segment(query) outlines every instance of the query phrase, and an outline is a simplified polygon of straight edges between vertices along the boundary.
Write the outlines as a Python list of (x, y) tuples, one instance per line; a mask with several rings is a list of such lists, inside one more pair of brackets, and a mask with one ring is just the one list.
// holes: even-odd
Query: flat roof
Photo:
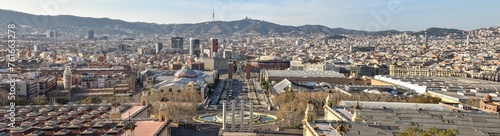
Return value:
[(73, 96), (86, 96), (101, 95), (114, 95), (114, 92), (80, 92), (72, 95)]
[(321, 135), (322, 134), (324, 134), (328, 136), (337, 136), (338, 133), (337, 133), (335, 129), (332, 129), (332, 126), (330, 124), (324, 123), (316, 123), (318, 124), (313, 124), (313, 125), (318, 127), (318, 129), (316, 129), (316, 132)]
[[(127, 70), (123, 67), (113, 67), (111, 68), (75, 68), (77, 69), (73, 68), (70, 70), (78, 70), (76, 71), (83, 70)], [(34, 71), (39, 70), (37, 71), (42, 70), (65, 70), (65, 68), (63, 67), (42, 67), (40, 68), (27, 68), (22, 70), (26, 70), (31, 71), (36, 70)]]
[(130, 108), (121, 113), (121, 117), (122, 119), (126, 119), (131, 115), (132, 115), (138, 111), (140, 109), (144, 107), (145, 106), (134, 106)]
[(137, 126), (134, 131), (134, 135), (149, 136), (151, 136), (155, 134), (156, 132), (165, 122), (147, 121), (137, 121), (135, 125)]
[[(458, 129), (461, 135), (480, 135), (490, 133), (500, 133), (500, 123), (500, 116), (490, 113), (479, 111), (472, 111), (466, 110), (458, 112), (450, 110), (447, 105), (439, 104), (426, 104), (410, 103), (388, 102), (372, 102), (360, 101), (361, 113), (364, 122), (351, 122), (352, 127), (348, 133), (352, 135), (391, 135), (404, 130), (408, 128), (417, 126), (422, 129), (425, 129), (433, 127), (440, 129)], [(342, 101), (341, 104), (347, 112), (339, 112), (342, 114), (349, 114), (355, 110), (352, 106), (357, 102), (353, 101)], [(417, 106), (421, 110), (416, 110)]]
[(271, 77), (302, 77), (306, 78), (323, 77), (345, 77), (344, 74), (334, 71), (310, 71), (292, 70), (266, 70), (265, 72)]
[[(436, 104), (416, 103), (409, 103), (389, 102), (383, 102), (365, 101), (360, 101), (359, 103), (362, 108), (367, 108), (372, 109), (374, 108), (381, 109), (384, 107), (388, 109), (416, 109), (416, 107), (426, 110), (431, 110), (448, 111), (452, 111), (448, 106), (441, 104)], [(357, 101), (342, 101), (341, 100), (340, 105), (346, 107), (353, 107), (356, 105)]]

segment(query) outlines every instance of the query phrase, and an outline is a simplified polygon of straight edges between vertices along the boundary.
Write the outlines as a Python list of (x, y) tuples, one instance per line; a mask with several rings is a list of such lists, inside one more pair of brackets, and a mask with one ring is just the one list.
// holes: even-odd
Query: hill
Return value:
[[(75, 31), (81, 29), (96, 29), (110, 34), (119, 33), (138, 33), (161, 34), (188, 35), (224, 35), (247, 34), (256, 35), (290, 35), (313, 34), (319, 33), (329, 35), (349, 34), (358, 35), (384, 35), (402, 33), (401, 31), (391, 30), (372, 32), (339, 28), (331, 28), (320, 25), (286, 26), (260, 20), (246, 19), (231, 21), (222, 21), (206, 22), (190, 24), (162, 24), (138, 22), (128, 22), (120, 20), (105, 18), (98, 18), (82, 17), (67, 15), (50, 16), (44, 15), (36, 15), (8, 10), (0, 10), (0, 24), (4, 24), (12, 22), (34, 28), (55, 29), (66, 31)], [(440, 36), (461, 31), (456, 29), (450, 29), (430, 28), (427, 34)], [(413, 34), (423, 34), (423, 31), (419, 32), (410, 32)]]

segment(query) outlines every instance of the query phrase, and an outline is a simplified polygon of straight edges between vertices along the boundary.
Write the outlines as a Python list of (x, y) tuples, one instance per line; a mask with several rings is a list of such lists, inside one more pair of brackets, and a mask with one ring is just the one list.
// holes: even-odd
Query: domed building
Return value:
[(173, 75), (167, 76), (164, 75), (160, 76), (154, 76), (152, 80), (154, 80), (151, 82), (158, 82), (154, 85), (154, 89), (159, 92), (178, 93), (185, 91), (191, 90), (195, 90), (199, 91), (202, 96), (205, 97), (208, 91), (208, 89), (206, 89), (206, 84), (209, 83), (214, 83), (214, 74), (213, 72), (209, 72), (194, 70), (186, 66), (182, 66), (181, 69), (177, 70)]
[(480, 109), (484, 111), (491, 112), (493, 112), (498, 113), (500, 108), (500, 106), (497, 104), (493, 102), (492, 96), (488, 95), (490, 94), (485, 94), (482, 99), (480, 103)]
[(175, 79), (176, 78), (195, 78), (197, 77), (197, 73), (193, 70), (188, 67), (184, 66), (174, 74)]

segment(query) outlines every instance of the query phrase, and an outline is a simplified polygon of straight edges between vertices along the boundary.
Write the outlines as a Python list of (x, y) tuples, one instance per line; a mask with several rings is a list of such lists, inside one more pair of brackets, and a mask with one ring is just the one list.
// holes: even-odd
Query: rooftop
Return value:
[[(109, 120), (109, 116), (111, 112), (111, 106), (106, 104), (68, 104), (66, 105), (47, 105), (25, 106), (16, 106), (17, 115), (16, 120), (21, 122), (20, 126), (16, 125), (20, 129), (4, 129), (6, 125), (0, 125), (0, 133), (6, 133), (8, 134), (14, 131), (20, 132), (26, 135), (33, 133), (37, 134), (41, 132), (46, 135), (53, 135), (57, 133), (63, 133), (66, 135), (74, 136), (83, 134), (98, 135), (103, 135), (110, 132), (116, 133), (120, 133), (122, 128), (122, 122)], [(9, 117), (7, 110), (10, 107), (2, 107), (0, 110), (0, 116)], [(123, 104), (117, 109), (126, 109), (132, 105), (129, 104)], [(0, 120), (0, 124), (7, 124), (11, 121), (4, 119)], [(78, 131), (65, 131), (69, 129), (74, 129)], [(129, 113), (137, 112), (138, 110)], [(135, 109), (133, 108), (128, 111)]]
[[(360, 101), (361, 111), (361, 115), (364, 120), (363, 122), (351, 122), (351, 127), (347, 135), (394, 135), (408, 128), (417, 126), (422, 129), (425, 129), (433, 127), (440, 129), (458, 129), (461, 136), (462, 135), (475, 135), (496, 134), (500, 133), (498, 121), (500, 123), (500, 116), (493, 114), (480, 111), (455, 111), (451, 109), (446, 105), (442, 104), (429, 104), (409, 103), (387, 102), (374, 102)], [(343, 112), (337, 112), (341, 114), (349, 114), (353, 113), (355, 109), (353, 107), (356, 103), (356, 101), (343, 101), (339, 103), (341, 107), (334, 108), (338, 111), (341, 110), (346, 110)], [(332, 124), (332, 126), (336, 123), (327, 123), (318, 121), (315, 126), (324, 126)], [(335, 127), (330, 127), (332, 129)]]
[(149, 136), (151, 136), (156, 133), (156, 132), (164, 123), (164, 122), (146, 121), (138, 121), (137, 123), (136, 121), (136, 126), (137, 126), (134, 131), (134, 135)]
[(345, 77), (344, 75), (338, 72), (334, 71), (309, 71), (291, 70), (266, 70), (265, 72), (269, 74), (270, 77), (300, 77), (307, 78), (324, 77)]

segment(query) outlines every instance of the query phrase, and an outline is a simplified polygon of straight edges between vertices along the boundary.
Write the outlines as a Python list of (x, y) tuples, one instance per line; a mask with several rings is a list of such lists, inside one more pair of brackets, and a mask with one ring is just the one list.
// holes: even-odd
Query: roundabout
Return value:
[[(249, 124), (251, 120), (253, 125), (254, 124), (265, 124), (272, 123), (278, 120), (277, 116), (254, 112), (253, 115), (253, 119), (250, 119), (250, 112), (244, 112), (243, 116), (243, 124)], [(207, 123), (207, 122), (219, 124), (222, 124), (223, 120), (223, 116), (221, 112), (216, 114), (199, 115), (193, 118), (195, 121), (200, 122)], [(235, 115), (235, 124), (241, 124), (241, 113), (237, 112)], [(232, 122), (232, 113), (227, 113), (226, 116), (226, 124), (231, 124)]]

